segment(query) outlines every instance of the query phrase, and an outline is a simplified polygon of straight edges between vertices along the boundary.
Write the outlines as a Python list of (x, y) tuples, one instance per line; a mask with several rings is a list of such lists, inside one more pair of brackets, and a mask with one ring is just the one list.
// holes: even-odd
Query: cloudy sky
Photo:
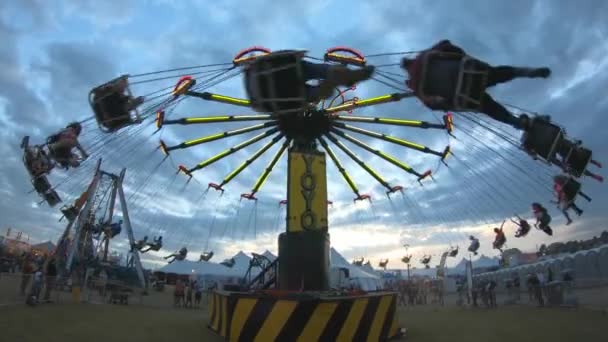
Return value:
[[(484, 1), (384, 1), (377, 5), (340, 1), (222, 1), (210, 5), (202, 1), (91, 1), (85, 0), (43, 1), (1, 1), (0, 7), (0, 150), (5, 160), (0, 165), (0, 227), (24, 231), (34, 240), (56, 239), (65, 226), (56, 208), (50, 209), (33, 193), (20, 156), (19, 142), (25, 134), (37, 143), (72, 120), (84, 120), (92, 115), (86, 98), (90, 89), (122, 74), (133, 75), (176, 68), (229, 62), (240, 49), (256, 45), (273, 49), (300, 48), (319, 58), (329, 46), (352, 46), (367, 55), (421, 50), (441, 39), (450, 39), (470, 54), (495, 64), (550, 66), (554, 72), (549, 80), (520, 80), (491, 89), (498, 101), (549, 115), (594, 151), (595, 160), (608, 161), (607, 134), (602, 119), (608, 108), (604, 90), (608, 84), (608, 25), (601, 14), (608, 12), (606, 1), (514, 1), (501, 3)], [(359, 136), (362, 140), (422, 170), (434, 169), (436, 178), (420, 187), (410, 175), (354, 146), (348, 145), (393, 185), (406, 186), (406, 193), (385, 197), (383, 188), (344, 154), (337, 152), (363, 193), (371, 193), (374, 202), (352, 204), (353, 195), (333, 165), (328, 166), (329, 199), (335, 203), (329, 210), (332, 244), (348, 258), (367, 257), (375, 264), (382, 258), (390, 258), (390, 265), (397, 268), (406, 242), (417, 259), (425, 253), (438, 255), (451, 245), (465, 247), (468, 234), (480, 236), (483, 254), (496, 255), (491, 249), (492, 227), (515, 213), (528, 216), (531, 201), (544, 202), (554, 216), (554, 237), (534, 231), (525, 239), (514, 239), (514, 227), (507, 224), (508, 246), (532, 251), (537, 244), (592, 236), (605, 228), (607, 187), (592, 180), (584, 179), (584, 191), (594, 198), (592, 203), (580, 202), (586, 213), (569, 226), (550, 202), (550, 176), (558, 171), (533, 161), (510, 144), (464, 116), (457, 116), (455, 139), (440, 131), (357, 125), (441, 149), (449, 143), (456, 152), (448, 167), (440, 166), (435, 157)], [(165, 161), (156, 149), (160, 137), (170, 144), (244, 126), (237, 123), (201, 126), (168, 126), (156, 135), (148, 121), (115, 134), (102, 135), (92, 121), (86, 121), (82, 140), (94, 156), (75, 171), (54, 171), (50, 178), (67, 204), (80, 194), (93, 174), (94, 159), (102, 157), (105, 171), (117, 173), (126, 166), (125, 190), (136, 237), (164, 235), (165, 247), (160, 253), (145, 255), (146, 263), (160, 265), (160, 257), (185, 245), (194, 261), (203, 250), (214, 250), (218, 260), (240, 251), (276, 250), (276, 236), (283, 228), (284, 210), (278, 202), (285, 198), (286, 158), (281, 160), (258, 195), (258, 203), (238, 200), (240, 194), (249, 191), (280, 145), (276, 145), (226, 186), (227, 193), (205, 192), (208, 182), (218, 182), (265, 143), (258, 143), (197, 173), (194, 182), (174, 174), (178, 163), (191, 166), (260, 132), (176, 151)], [(410, 118), (436, 122), (442, 113), (432, 113), (414, 100), (357, 111), (358, 115)], [(251, 113), (246, 109), (186, 98), (173, 108), (172, 117)], [(131, 78), (133, 92), (141, 96), (172, 86), (184, 72), (199, 72), (199, 82), (205, 81), (205, 68)], [(392, 93), (397, 90), (372, 80), (357, 87), (358, 98)], [(239, 75), (208, 90), (237, 97), (245, 96)], [(370, 58), (371, 64), (388, 65), (399, 62), (400, 54)], [(479, 120), (516, 140), (517, 133), (478, 116), (472, 119)], [(405, 79), (397, 66), (379, 68), (398, 81)], [(124, 234), (113, 243), (116, 249), (124, 248), (126, 239)], [(156, 82), (137, 82), (166, 77)]]

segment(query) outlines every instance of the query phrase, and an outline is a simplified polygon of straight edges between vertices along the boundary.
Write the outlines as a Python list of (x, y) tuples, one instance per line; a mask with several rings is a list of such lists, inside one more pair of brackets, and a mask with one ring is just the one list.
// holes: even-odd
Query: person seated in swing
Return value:
[(493, 243), (493, 248), (498, 250), (502, 252), (502, 248), (506, 242), (506, 236), (503, 230), (504, 224), (504, 220), (500, 228), (497, 227), (493, 229), (493, 230), (495, 234), (495, 239)]
[(229, 268), (232, 268), (235, 264), (235, 259), (233, 258), (229, 258), (231, 259), (227, 259), (221, 262), (220, 264), (225, 266)]
[(554, 177), (554, 186), (553, 188), (557, 199), (556, 203), (560, 209), (567, 220), (566, 226), (572, 223), (572, 220), (569, 215), (568, 210), (572, 208), (579, 217), (583, 214), (583, 210), (578, 207), (575, 203), (576, 192), (573, 194), (568, 192), (566, 187), (570, 181), (570, 177), (559, 175)]
[(162, 236), (157, 237), (159, 238), (155, 237), (153, 238), (153, 242), (151, 243), (147, 243), (147, 248), (140, 250), (141, 253), (144, 253), (150, 251), (150, 250), (155, 251), (159, 251), (162, 247), (163, 245)]
[(142, 251), (143, 248), (146, 247), (148, 241), (148, 237), (147, 235), (142, 238), (144, 239), (139, 240), (133, 244), (132, 249), (135, 250)]
[(472, 254), (477, 255), (477, 251), (480, 247), (480, 244), (479, 239), (478, 239), (471, 235), (469, 238), (471, 242), (468, 248), (468, 251), (474, 253)]
[(459, 251), (459, 247), (457, 246), (454, 248), (450, 248), (449, 255), (451, 257), (455, 257), (457, 256)]
[(105, 234), (110, 238), (112, 238), (118, 235), (119, 235), (122, 230), (122, 225), (123, 221), (119, 220), (118, 222), (112, 223), (110, 224), (109, 222), (105, 224), (104, 229)]
[(582, 140), (570, 140), (566, 138), (562, 138), (557, 146), (556, 156), (550, 161), (555, 165), (561, 168), (564, 173), (572, 174), (574, 177), (586, 176), (590, 177), (600, 182), (603, 182), (603, 176), (590, 172), (587, 168), (588, 164), (592, 164), (599, 168), (602, 168), (602, 164), (596, 160), (594, 160), (592, 151), (582, 146)]
[(144, 97), (139, 97), (135, 98), (128, 93), (128, 78), (125, 76), (103, 85), (93, 90), (93, 108), (101, 124), (105, 127), (112, 131), (116, 130), (130, 124), (135, 123), (131, 117), (130, 112), (134, 110), (144, 102)]
[(525, 220), (518, 216), (517, 215), (517, 220), (515, 220), (511, 219), (511, 222), (518, 226), (518, 230), (516, 231), (515, 236), (517, 238), (526, 236), (529, 232), (531, 228), (530, 224)]
[(170, 264), (175, 261), (182, 261), (186, 258), (188, 251), (186, 247), (182, 247), (177, 253), (173, 253), (163, 258), (166, 259), (172, 259), (167, 262)]
[(427, 269), (430, 268), (430, 264), (432, 256), (428, 255), (424, 255), (421, 261), (421, 262)]
[(547, 209), (540, 204), (535, 202), (536, 203), (532, 203), (532, 208), (534, 216), (536, 219), (535, 227), (543, 231), (547, 234), (551, 236), (553, 231), (549, 225), (552, 219), (548, 213)]
[[(62, 130), (56, 134), (50, 136), (47, 140), (47, 144), (51, 158), (64, 169), (80, 167), (80, 161), (89, 157), (86, 151), (81, 145), (78, 140), (78, 138), (82, 130), (81, 124), (77, 122), (69, 124)], [(78, 149), (80, 153), (80, 156), (72, 152), (74, 148)]]
[(199, 262), (205, 261), (209, 261), (214, 255), (214, 252), (212, 251), (210, 252), (206, 252), (201, 254), (199, 260)]
[[(448, 40), (442, 40), (430, 48), (420, 53), (414, 59), (406, 58), (401, 59), (401, 67), (409, 73), (409, 79), (405, 83), (423, 103), (432, 110), (455, 111), (459, 109), (469, 111), (477, 111), (485, 114), (496, 120), (520, 129), (526, 130), (529, 125), (529, 119), (527, 115), (517, 117), (511, 113), (502, 105), (497, 102), (486, 92), (487, 88), (519, 78), (548, 78), (552, 71), (546, 67), (537, 68), (506, 66), (492, 66), (485, 62), (467, 55), (463, 49), (453, 44)], [(457, 83), (459, 77), (465, 77), (463, 67), (466, 57), (474, 69), (469, 72), (477, 78), (483, 77), (485, 81), (472, 86), (470, 92), (475, 92), (480, 94), (461, 94), (467, 97), (466, 106), (473, 102), (479, 102), (470, 108), (455, 108), (454, 104), (460, 95)], [(477, 97), (478, 100), (470, 101)]]
[[(306, 51), (288, 50), (280, 50), (258, 57), (251, 62), (245, 65), (245, 87), (253, 109), (260, 112), (303, 112), (308, 104), (317, 102), (331, 97), (338, 86), (350, 87), (371, 77), (375, 69), (373, 66), (365, 66), (359, 69), (351, 69), (342, 65), (323, 63), (315, 63), (303, 60)], [(318, 85), (312, 85), (307, 83), (314, 80), (320, 81)]]
[(21, 147), (24, 151), (23, 159), (27, 168), (31, 175), (35, 178), (42, 176), (49, 173), (54, 167), (54, 165), (51, 159), (46, 152), (43, 146), (35, 145), (30, 145), (29, 142), (30, 136), (25, 136), (22, 140)]

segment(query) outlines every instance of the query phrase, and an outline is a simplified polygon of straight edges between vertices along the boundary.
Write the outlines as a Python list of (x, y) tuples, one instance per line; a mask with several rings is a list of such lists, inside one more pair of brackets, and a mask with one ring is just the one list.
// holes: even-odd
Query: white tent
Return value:
[[(383, 284), (382, 280), (379, 276), (370, 273), (357, 266), (350, 263), (332, 247), (330, 253), (330, 286), (334, 288), (349, 287), (352, 285), (366, 291), (372, 291), (381, 289)], [(344, 275), (343, 269), (348, 270), (348, 279)]]
[(270, 251), (266, 250), (262, 255), (272, 262), (273, 261), (278, 257), (276, 256), (272, 253)]

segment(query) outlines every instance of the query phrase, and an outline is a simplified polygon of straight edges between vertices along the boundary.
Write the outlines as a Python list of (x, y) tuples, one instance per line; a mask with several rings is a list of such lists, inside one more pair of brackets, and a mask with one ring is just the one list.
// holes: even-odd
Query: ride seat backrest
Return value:
[(32, 183), (36, 191), (41, 194), (44, 194), (52, 190), (52, 188), (48, 180), (45, 176), (40, 176), (33, 179), (32, 178)]
[(571, 201), (573, 201), (579, 192), (581, 188), (581, 183), (572, 178), (570, 178), (563, 186), (563, 191), (568, 199)]
[(258, 57), (250, 67), (249, 76), (255, 78), (258, 88), (259, 94), (259, 98), (251, 100), (254, 107), (259, 108), (266, 112), (281, 114), (287, 113), (300, 112), (307, 107), (305, 84), (301, 66), (302, 54), (298, 52), (280, 52)]
[(592, 151), (586, 148), (579, 146), (574, 145), (570, 148), (565, 156), (563, 156), (563, 161), (568, 167), (571, 174), (576, 177), (580, 177), (584, 175), (585, 170), (592, 159)]
[(558, 126), (543, 120), (534, 120), (532, 126), (527, 133), (527, 135), (523, 144), (534, 151), (537, 155), (546, 161), (551, 161), (555, 156), (557, 152), (557, 149), (560, 143), (564, 138), (563, 130)]
[(486, 65), (479, 61), (471, 57), (453, 53), (437, 52), (430, 52), (425, 55), (423, 62), (422, 76), (419, 88), (419, 93), (424, 96), (442, 96), (450, 101), (453, 110), (466, 110), (477, 111), (481, 108), (483, 96), (486, 88), (488, 75), (488, 69)]
[(44, 196), (45, 200), (49, 205), (49, 206), (53, 207), (58, 204), (62, 201), (58, 194), (57, 194), (55, 190), (49, 190), (51, 191), (47, 191)]
[[(127, 99), (133, 97), (129, 86), (127, 85), (125, 92), (121, 94), (112, 89), (107, 89), (112, 86), (126, 76), (122, 76), (91, 90), (89, 94), (89, 103), (96, 117), (98, 124), (103, 127), (105, 132), (116, 130), (125, 126), (113, 127), (117, 125), (111, 125), (112, 129), (107, 126), (107, 118), (110, 117), (114, 119), (120, 118), (125, 119), (129, 119), (129, 121), (140, 121), (140, 117), (137, 107), (128, 113), (117, 113), (116, 109), (126, 105), (125, 99), (125, 95)], [(134, 120), (131, 116), (131, 112), (135, 116)]]

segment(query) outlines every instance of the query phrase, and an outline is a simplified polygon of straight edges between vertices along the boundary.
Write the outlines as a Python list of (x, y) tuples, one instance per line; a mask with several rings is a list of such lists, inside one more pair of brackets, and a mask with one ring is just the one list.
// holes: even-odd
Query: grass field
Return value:
[[(76, 305), (64, 304), (47, 304), (34, 307), (8, 305), (0, 307), (0, 341), (83, 341), (88, 342), (105, 341), (151, 342), (160, 341), (221, 341), (206, 328), (207, 310), (165, 309), (140, 306), (101, 305), (85, 304)], [(400, 310), (401, 325), (408, 329), (405, 341), (422, 341), (426, 342), (441, 341), (493, 342), (558, 341), (606, 341), (604, 324), (608, 323), (608, 317), (600, 312), (583, 310), (565, 310), (526, 308), (500, 308), (496, 310), (471, 310), (452, 308), (435, 309), (427, 307)]]

